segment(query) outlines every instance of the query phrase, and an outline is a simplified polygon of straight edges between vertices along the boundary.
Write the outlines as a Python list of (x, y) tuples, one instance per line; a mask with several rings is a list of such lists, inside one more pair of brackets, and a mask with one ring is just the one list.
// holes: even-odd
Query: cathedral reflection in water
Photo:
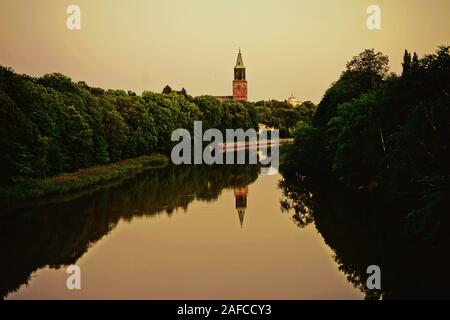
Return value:
[(241, 226), (241, 228), (243, 227), (244, 217), (247, 206), (248, 186), (243, 187), (239, 188), (234, 188), (235, 202), (236, 210), (237, 210)]

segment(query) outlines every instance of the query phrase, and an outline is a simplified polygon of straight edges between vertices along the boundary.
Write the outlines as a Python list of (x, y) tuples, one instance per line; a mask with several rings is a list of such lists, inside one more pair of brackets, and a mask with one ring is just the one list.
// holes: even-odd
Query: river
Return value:
[[(0, 291), (5, 299), (361, 299), (364, 295), (348, 281), (344, 273), (339, 270), (333, 251), (325, 242), (313, 223), (301, 228), (281, 206), (282, 191), (279, 187), (280, 175), (262, 176), (256, 166), (223, 166), (206, 168), (190, 167), (168, 168), (146, 172), (124, 182), (76, 198), (13, 211), (1, 218), (1, 248), (5, 258), (0, 268), (2, 280)], [(66, 266), (77, 264), (81, 271), (81, 290), (68, 290), (66, 286)]]

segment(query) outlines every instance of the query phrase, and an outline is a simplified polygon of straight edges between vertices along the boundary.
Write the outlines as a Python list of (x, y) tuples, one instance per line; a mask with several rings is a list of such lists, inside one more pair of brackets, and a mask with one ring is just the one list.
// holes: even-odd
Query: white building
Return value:
[(297, 107), (301, 105), (301, 101), (299, 99), (295, 98), (293, 94), (291, 94), (291, 95), (286, 101), (293, 107)]

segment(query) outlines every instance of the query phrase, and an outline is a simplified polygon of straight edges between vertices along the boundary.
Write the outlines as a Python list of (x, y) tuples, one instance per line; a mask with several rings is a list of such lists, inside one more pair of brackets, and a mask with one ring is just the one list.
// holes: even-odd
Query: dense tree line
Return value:
[(316, 110), (317, 106), (309, 101), (303, 102), (300, 106), (294, 107), (286, 101), (268, 100), (270, 101), (259, 101), (254, 103), (260, 123), (280, 130), (280, 137), (290, 137), (293, 130), (298, 122), (301, 121), (310, 122), (312, 119)]
[(92, 166), (106, 164), (133, 157), (155, 153), (168, 153), (174, 144), (170, 141), (172, 131), (178, 128), (194, 129), (192, 125), (195, 120), (203, 120), (205, 129), (212, 128), (257, 128), (258, 124), (256, 110), (253, 105), (230, 101), (221, 102), (212, 97), (204, 96), (194, 98), (188, 95), (185, 88), (178, 92), (166, 87), (161, 94), (149, 92), (138, 95), (131, 91), (111, 90), (90, 87), (84, 82), (75, 83), (70, 78), (56, 73), (37, 78), (17, 74), (13, 70), (0, 66), (0, 185), (6, 185), (32, 178), (41, 178)]
[(445, 235), (449, 226), (448, 203), (450, 192), (450, 47), (439, 47), (435, 53), (422, 57), (405, 51), (402, 75), (389, 74), (388, 57), (373, 50), (366, 50), (351, 60), (338, 80), (328, 89), (319, 105), (312, 122), (298, 122), (295, 144), (291, 146), (284, 168), (285, 173), (293, 173), (297, 177), (305, 176), (318, 181), (336, 181), (340, 186), (358, 191), (376, 190), (381, 196), (380, 200), (396, 204), (397, 214), (405, 218), (417, 233), (424, 237), (438, 238)]

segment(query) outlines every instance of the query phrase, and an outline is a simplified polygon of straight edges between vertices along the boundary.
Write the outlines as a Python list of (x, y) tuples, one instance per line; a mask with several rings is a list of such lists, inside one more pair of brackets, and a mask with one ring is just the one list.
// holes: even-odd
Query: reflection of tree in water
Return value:
[(188, 167), (170, 167), (165, 169), (149, 171), (121, 185), (100, 191), (68, 202), (56, 203), (34, 208), (12, 212), (0, 218), (0, 249), (3, 255), (2, 264), (0, 264), (0, 295), (4, 297), (9, 293), (16, 290), (23, 284), (28, 282), (31, 273), (46, 266), (57, 268), (61, 266), (75, 263), (92, 245), (111, 231), (121, 219), (131, 221), (134, 217), (145, 216), (151, 217), (163, 213), (170, 215), (178, 208), (186, 209), (193, 200), (216, 201), (224, 188), (237, 188), (245, 186), (256, 180), (259, 169), (255, 166), (231, 166), (209, 167), (190, 166)]
[(280, 181), (279, 186), (283, 193), (283, 197), (280, 202), (282, 211), (285, 212), (293, 211), (292, 219), (298, 226), (302, 228), (308, 225), (314, 221), (311, 210), (312, 204), (312, 193), (308, 191), (305, 184), (289, 183), (289, 180), (285, 179)]
[[(375, 193), (358, 193), (333, 188), (331, 183), (321, 181), (317, 187), (306, 180), (291, 178), (286, 174), (280, 184), (284, 194), (280, 204), (284, 211), (292, 212), (294, 222), (301, 227), (314, 223), (326, 242), (334, 252), (334, 258), (349, 281), (366, 295), (366, 299), (410, 299), (450, 298), (450, 294), (447, 289), (450, 284), (450, 279), (446, 275), (450, 266), (450, 260), (447, 253), (447, 249), (450, 242), (448, 238), (437, 242), (428, 242), (411, 235), (406, 222), (395, 203), (387, 204), (381, 202)], [(381, 270), (382, 291), (367, 290), (366, 285), (367, 276), (366, 271), (369, 265), (379, 265)]]

